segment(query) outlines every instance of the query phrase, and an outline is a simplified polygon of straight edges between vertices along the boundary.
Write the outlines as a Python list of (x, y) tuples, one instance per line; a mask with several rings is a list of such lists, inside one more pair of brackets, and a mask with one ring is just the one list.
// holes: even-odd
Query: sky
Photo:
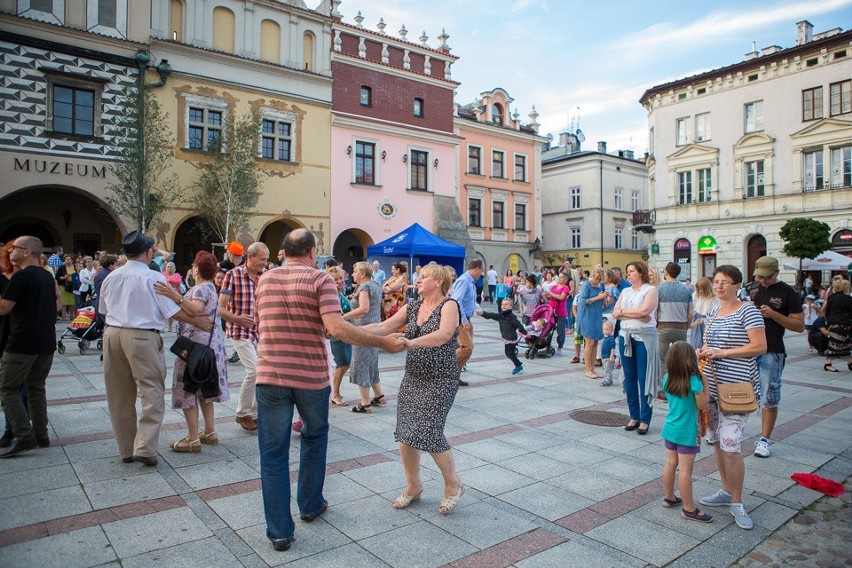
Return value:
[(796, 39), (796, 23), (804, 19), (814, 24), (814, 34), (840, 27), (845, 31), (852, 28), (852, 0), (796, 0), (782, 1), (748, 0), (693, 1), (687, 0), (395, 0), (344, 0), (339, 8), (345, 23), (355, 24), (354, 18), (360, 10), (364, 27), (374, 30), (381, 17), (387, 25), (386, 32), (395, 37), (402, 24), (409, 30), (408, 39), (416, 42), (424, 30), (430, 47), (438, 47), (437, 37), (445, 28), (452, 53), (460, 58), (452, 67), (452, 79), (461, 83), (456, 92), (456, 103), (469, 104), (482, 93), (501, 86), (514, 100), (511, 112), (518, 111), (525, 123), (534, 104), (539, 114), (540, 135), (553, 134), (558, 141), (558, 133), (577, 123), (585, 135), (584, 150), (595, 150), (597, 141), (607, 141), (609, 153), (621, 149), (632, 150), (640, 157), (647, 149), (647, 113), (638, 101), (646, 89), (660, 84), (742, 61), (754, 42), (757, 50), (772, 45), (794, 47)]

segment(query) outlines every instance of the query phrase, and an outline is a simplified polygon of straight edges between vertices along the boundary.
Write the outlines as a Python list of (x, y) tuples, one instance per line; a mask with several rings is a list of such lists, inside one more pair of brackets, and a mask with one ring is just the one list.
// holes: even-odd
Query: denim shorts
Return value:
[(351, 361), (352, 349), (351, 345), (340, 340), (332, 339), (330, 343), (331, 350), (334, 362), (336, 367), (350, 366)]
[(664, 447), (668, 450), (674, 451), (679, 454), (685, 454), (683, 455), (693, 454), (697, 454), (701, 451), (699, 446), (687, 446), (676, 444), (667, 440), (664, 440)]
[(769, 409), (773, 409), (778, 407), (781, 400), (781, 379), (783, 370), (785, 365), (786, 355), (782, 353), (767, 353), (758, 357), (758, 363), (761, 393), (761, 402), (762, 406)]

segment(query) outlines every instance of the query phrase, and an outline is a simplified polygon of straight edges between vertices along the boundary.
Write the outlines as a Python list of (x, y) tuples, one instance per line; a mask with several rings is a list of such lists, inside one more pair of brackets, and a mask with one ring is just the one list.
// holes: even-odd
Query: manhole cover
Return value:
[(629, 416), (614, 412), (604, 411), (579, 410), (571, 412), (569, 416), (573, 419), (580, 422), (593, 425), (613, 427), (626, 425), (630, 420)]

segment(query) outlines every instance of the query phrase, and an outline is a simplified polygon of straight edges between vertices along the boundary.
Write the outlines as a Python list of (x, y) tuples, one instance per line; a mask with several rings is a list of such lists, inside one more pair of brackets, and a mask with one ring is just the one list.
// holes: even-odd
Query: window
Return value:
[(221, 139), (223, 123), (223, 111), (191, 106), (189, 108), (188, 120), (189, 124), (188, 131), (188, 145), (189, 149), (206, 150), (217, 149)]
[(468, 198), (468, 225), (474, 227), (481, 227), (481, 199), (475, 198)]
[[(265, 19), (261, 21), (260, 32), (260, 59), (277, 63), (281, 62), (281, 37), (280, 27), (278, 23), (269, 19)], [(178, 6), (182, 9), (181, 3), (177, 2)]]
[(499, 125), (503, 125), (503, 107), (499, 104), (494, 104), (492, 108), (492, 122)]
[(303, 33), (303, 69), (306, 71), (314, 71), (314, 54), (315, 36), (310, 31)]
[(500, 178), (505, 178), (505, 153), (501, 151), (492, 151), (492, 168), (491, 177)]
[(805, 152), (803, 155), (804, 164), (803, 171), (803, 186), (805, 190), (815, 190), (824, 188), (823, 161), (823, 150), (815, 150), (817, 151)]
[(369, 107), (372, 106), (372, 89), (367, 86), (361, 86), (360, 91), (360, 105)]
[(581, 204), (580, 193), (581, 189), (580, 187), (572, 187), (570, 190), (570, 207), (572, 210), (581, 209)]
[(835, 83), (830, 85), (830, 115), (833, 116), (852, 112), (852, 80), (848, 80), (843, 82)]
[(692, 201), (692, 171), (678, 172), (678, 204), (683, 205), (690, 204)]
[(682, 146), (689, 144), (688, 135), (690, 118), (685, 118), (677, 119), (676, 124), (676, 146)]
[(633, 250), (637, 250), (640, 248), (639, 245), (639, 235), (637, 231), (635, 230), (631, 230), (631, 247)]
[(284, 161), (291, 161), (292, 135), (292, 124), (288, 122), (268, 119), (263, 119), (261, 123), (262, 136), (261, 141), (261, 154), (263, 158)]
[(475, 146), (468, 146), (468, 173), (479, 175), (482, 175), (481, 154), (482, 148)]
[(648, 142), (649, 152), (652, 156), (654, 153), (655, 144), (654, 131), (654, 127), (649, 128), (649, 138)]
[(842, 147), (831, 149), (831, 188), (852, 187), (852, 146), (846, 146)]
[(423, 98), (415, 98), (413, 105), (413, 112), (414, 116), (419, 117), (423, 117), (424, 115), (423, 102)]
[(514, 229), (520, 231), (526, 231), (526, 204), (515, 204), (515, 224)]
[(821, 86), (802, 91), (802, 121), (808, 121), (823, 118), (823, 92)]
[(614, 228), (614, 249), (623, 249), (623, 228)]
[(514, 157), (514, 181), (526, 181), (526, 156), (516, 154)]
[(375, 184), (375, 143), (356, 141), (355, 148), (355, 183), (373, 185)]
[(216, 50), (231, 53), (235, 53), (235, 14), (227, 8), (219, 6), (213, 9), (213, 14), (212, 47)]
[(745, 104), (744, 113), (744, 132), (747, 133), (763, 130), (763, 100)]
[(504, 202), (500, 201), (492, 201), (492, 227), (496, 229), (505, 229), (504, 216)]
[(570, 247), (576, 249), (581, 247), (581, 231), (580, 227), (576, 226), (569, 227), (570, 239)]
[(52, 88), (52, 128), (54, 132), (91, 137), (95, 135), (95, 109), (96, 91), (92, 90), (54, 84)]
[(710, 113), (704, 113), (695, 115), (695, 140), (699, 142), (703, 141), (710, 140), (711, 136), (711, 132)]
[(712, 171), (709, 167), (705, 169), (700, 169), (696, 171), (697, 193), (697, 201), (703, 203), (711, 202), (712, 184)]
[(764, 174), (764, 162), (760, 160), (745, 163), (745, 197), (759, 197), (765, 195)]
[(639, 190), (632, 190), (631, 195), (631, 211), (638, 211), (640, 207), (639, 194)]
[(409, 189), (425, 191), (428, 189), (428, 172), (427, 168), (428, 160), (428, 152), (416, 150), (411, 150), (411, 156), (410, 175), (411, 185)]
[(614, 190), (614, 208), (618, 210), (623, 210), (623, 189), (617, 186)]

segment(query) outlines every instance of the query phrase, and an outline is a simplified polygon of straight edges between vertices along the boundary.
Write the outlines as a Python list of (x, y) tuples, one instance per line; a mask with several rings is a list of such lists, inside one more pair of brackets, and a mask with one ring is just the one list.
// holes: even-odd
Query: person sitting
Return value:
[(816, 350), (818, 355), (821, 357), (825, 355), (825, 351), (828, 346), (828, 338), (829, 332), (824, 317), (820, 316), (812, 323), (808, 336), (808, 342), (809, 346)]

